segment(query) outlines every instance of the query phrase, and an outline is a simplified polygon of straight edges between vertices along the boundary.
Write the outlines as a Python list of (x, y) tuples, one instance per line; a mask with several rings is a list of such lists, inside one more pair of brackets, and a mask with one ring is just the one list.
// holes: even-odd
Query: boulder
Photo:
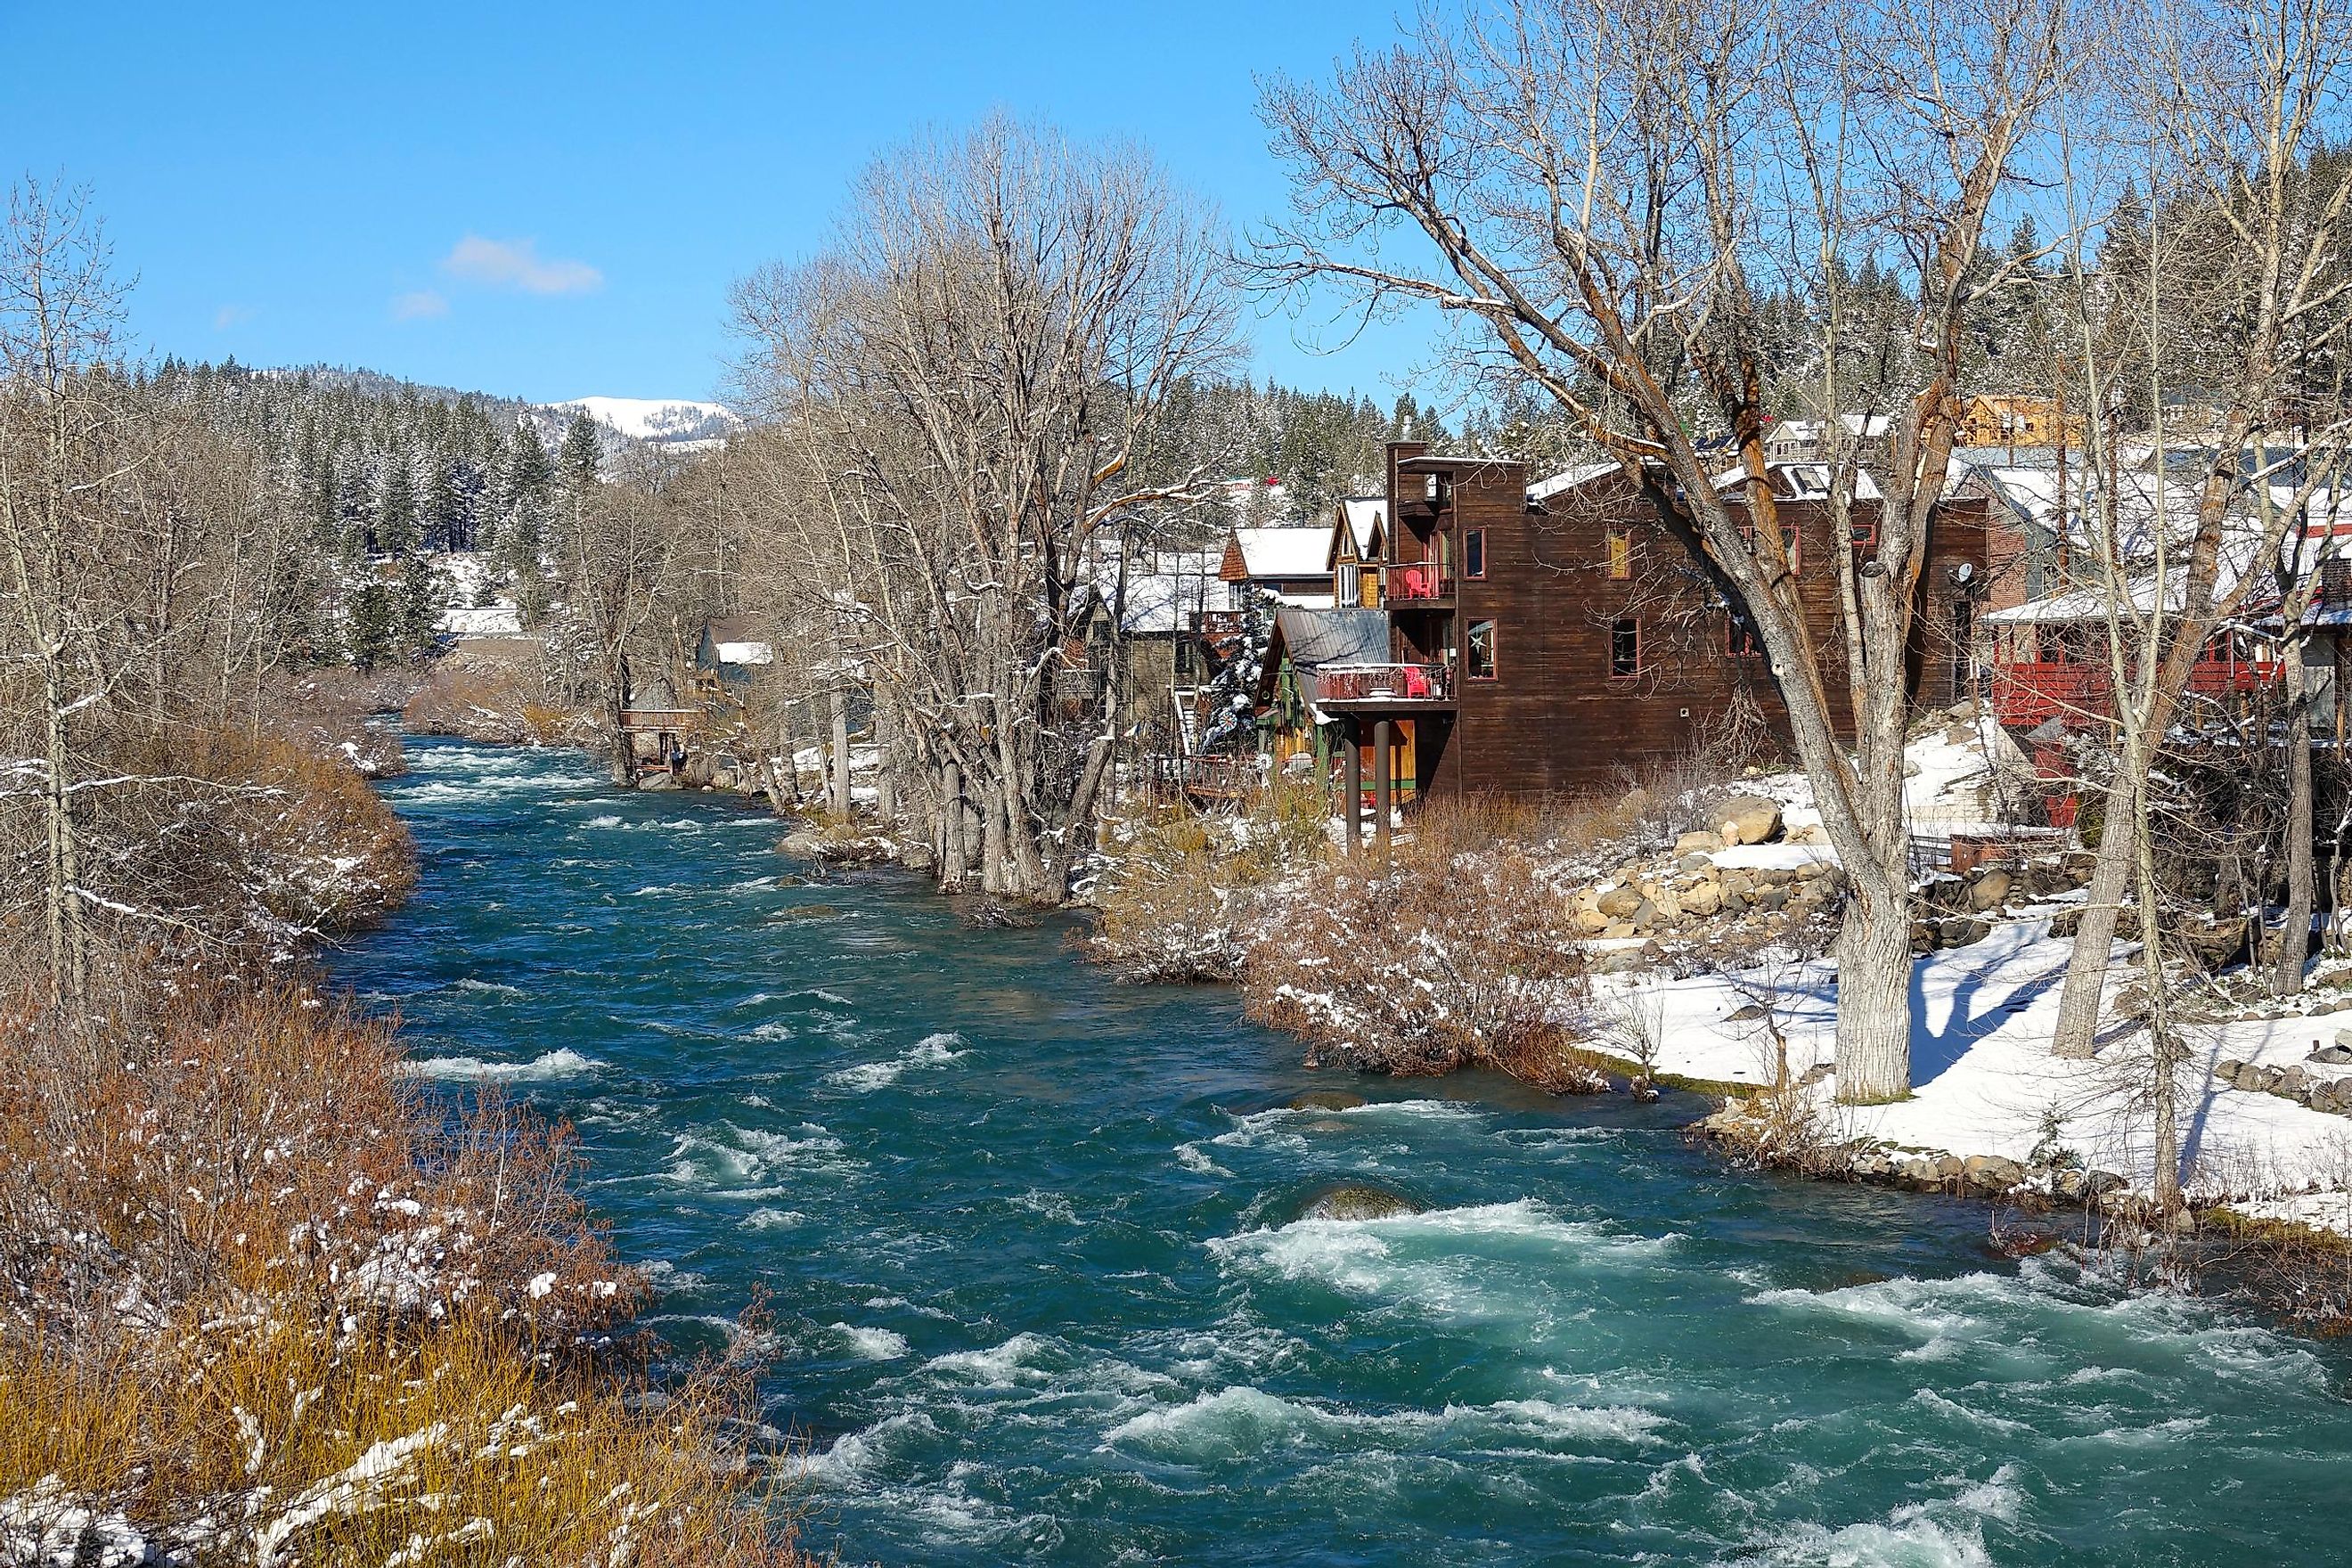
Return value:
[(1695, 854), (1710, 853), (1724, 847), (1721, 838), (1714, 831), (1696, 830), (1680, 834), (1674, 846), (1674, 854), (1678, 858)]
[(1723, 802), (1716, 813), (1724, 844), (1727, 845), (1768, 843), (1780, 836), (1782, 825), (1781, 809), (1778, 803), (1760, 796), (1734, 796)]
[(2080, 928), (2081, 911), (2075, 908), (2061, 911), (2052, 918), (2050, 924), (2051, 934), (2055, 938), (2072, 939)]
[(2301, 1100), (2308, 1095), (2315, 1079), (2300, 1065), (2287, 1067), (2271, 1087), (2271, 1092), (2289, 1099)]
[(2013, 883), (2012, 874), (2005, 868), (1996, 867), (1985, 870), (1969, 886), (1968, 896), (1969, 908), (1980, 912), (1999, 909), (2005, 901)]
[(1742, 1005), (1726, 1016), (1725, 1022), (1747, 1022), (1761, 1020), (1768, 1016), (1768, 1010), (1759, 1004), (1750, 1003)]
[(1586, 935), (1598, 935), (1606, 930), (1611, 923), (1610, 919), (1596, 909), (1579, 908), (1574, 913), (1573, 918), (1579, 931)]
[(2273, 1092), (2278, 1086), (2284, 1075), (2281, 1068), (2250, 1063), (2241, 1067), (2236, 1082), (2240, 1089), (2261, 1093)]
[(1602, 893), (1595, 902), (1601, 913), (1619, 921), (1630, 919), (1641, 909), (1644, 900), (1636, 888), (1620, 885)]
[(2245, 1064), (2233, 1058), (2222, 1058), (2216, 1062), (2212, 1070), (2212, 1076), (2217, 1082), (2228, 1087), (2235, 1087), (2238, 1075)]
[(676, 775), (668, 773), (662, 773), (648, 775), (639, 780), (636, 786), (640, 791), (654, 792), (676, 791), (683, 787)]
[(2313, 1062), (2329, 1065), (2340, 1065), (2352, 1064), (2352, 1045), (2347, 1045), (2341, 1040), (2339, 1031), (2339, 1038), (2336, 1043), (2316, 1047), (2310, 1054), (2307, 1059)]
[(1308, 1090), (1295, 1096), (1286, 1102), (1286, 1110), (1346, 1110), (1362, 1107), (1368, 1103), (1364, 1096), (1342, 1090)]
[(1593, 955), (1589, 965), (1595, 973), (1607, 974), (1640, 973), (1648, 967), (1641, 950), (1634, 948), (1616, 948)]
[(1603, 939), (1612, 941), (1622, 941), (1633, 937), (1635, 933), (1633, 926), (1628, 921), (1614, 921), (1605, 928), (1602, 933)]
[(1686, 913), (1701, 916), (1713, 916), (1722, 908), (1723, 895), (1718, 884), (1702, 881), (1678, 894), (1680, 905)]
[(1686, 875), (1697, 875), (1712, 868), (1712, 862), (1705, 853), (1692, 852), (1680, 855), (1675, 861), (1675, 869)]
[(2006, 1191), (2024, 1181), (2025, 1168), (2016, 1161), (1999, 1156), (1972, 1155), (1963, 1161), (1962, 1176), (1969, 1187), (1975, 1192), (1996, 1194)]
[(2312, 1110), (2333, 1113), (2344, 1109), (2344, 1091), (2347, 1086), (2346, 1080), (2315, 1078), (2302, 1101)]
[(1990, 925), (1983, 920), (1952, 916), (1938, 922), (1936, 932), (1939, 945), (1948, 949), (1966, 947), (1981, 941), (1990, 934)]
[(1301, 1220), (1349, 1221), (1373, 1220), (1423, 1212), (1425, 1205), (1387, 1189), (1365, 1184), (1349, 1183), (1327, 1187), (1310, 1196), (1301, 1206), (1297, 1217)]

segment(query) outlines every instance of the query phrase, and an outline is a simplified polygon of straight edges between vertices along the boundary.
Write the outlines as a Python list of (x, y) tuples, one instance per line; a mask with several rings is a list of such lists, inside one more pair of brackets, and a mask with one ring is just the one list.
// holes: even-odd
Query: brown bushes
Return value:
[(1443, 1073), (1467, 1065), (1491, 1066), (1554, 1091), (1590, 1091), (1607, 1087), (1595, 1058), (1579, 1047), (1574, 1021), (1586, 993), (1584, 966), (1568, 906), (1544, 868), (1550, 851), (1503, 835), (1537, 828), (1543, 814), (1484, 802), (1426, 807), (1390, 870), (1368, 873), (1347, 866), (1318, 875), (1285, 900), (1277, 936), (1253, 945), (1242, 975), (1251, 1015), (1309, 1037), (1310, 1056), (1361, 1069), (1406, 1074)]
[(1148, 984), (1237, 979), (1253, 942), (1253, 933), (1281, 879), (1302, 874), (1320, 862), (1327, 851), (1320, 799), (1314, 792), (1277, 786), (1260, 795), (1252, 812), (1240, 817), (1204, 817), (1180, 808), (1164, 810), (1134, 825), (1117, 861), (1094, 896), (1100, 917), (1088, 952), (1129, 979)]
[(461, 1113), (405, 1083), (392, 1035), (297, 990), (250, 995), (233, 984), (193, 987), (183, 975), (149, 1027), (95, 1052), (55, 1018), (23, 1009), (0, 1023), (17, 1047), (0, 1057), (0, 1546), (100, 1523), (205, 1562), (532, 1562), (656, 1563), (765, 1561), (764, 1526), (746, 1510), (750, 1473), (712, 1462), (742, 1387), (721, 1376), (635, 1401), (609, 1337), (641, 1297), (571, 1191), (569, 1135), (495, 1103)]

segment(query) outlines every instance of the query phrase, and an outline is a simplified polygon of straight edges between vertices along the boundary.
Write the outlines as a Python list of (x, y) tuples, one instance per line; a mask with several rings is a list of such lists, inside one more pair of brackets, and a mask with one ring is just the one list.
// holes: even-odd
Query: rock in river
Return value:
[(1364, 1184), (1342, 1184), (1321, 1189), (1303, 1205), (1297, 1217), (1302, 1220), (1360, 1221), (1422, 1213), (1426, 1206), (1389, 1190)]
[(1347, 1110), (1363, 1106), (1368, 1102), (1363, 1096), (1341, 1090), (1308, 1090), (1295, 1096), (1286, 1102), (1286, 1109), (1300, 1110)]

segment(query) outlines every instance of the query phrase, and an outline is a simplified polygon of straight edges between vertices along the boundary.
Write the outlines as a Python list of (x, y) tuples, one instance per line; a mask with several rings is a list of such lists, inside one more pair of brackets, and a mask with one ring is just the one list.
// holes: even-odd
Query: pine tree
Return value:
[(575, 414), (562, 444), (558, 462), (567, 482), (583, 491), (598, 479), (602, 458), (602, 445), (595, 424), (583, 413)]
[(413, 479), (404, 455), (395, 453), (385, 476), (376, 516), (374, 541), (376, 550), (404, 561), (415, 553), (419, 543), (416, 496)]
[(410, 651), (422, 651), (430, 647), (436, 638), (443, 595), (436, 573), (425, 558), (412, 555), (404, 565), (397, 611), (397, 629), (400, 644)]
[(392, 594), (382, 583), (371, 580), (356, 591), (351, 601), (346, 633), (349, 657), (362, 671), (371, 670), (393, 653), (395, 611)]

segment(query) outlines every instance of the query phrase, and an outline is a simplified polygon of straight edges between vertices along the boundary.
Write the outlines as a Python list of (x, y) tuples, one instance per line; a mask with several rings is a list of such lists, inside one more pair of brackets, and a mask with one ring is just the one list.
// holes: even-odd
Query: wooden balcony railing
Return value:
[[(2110, 671), (2102, 666), (2059, 662), (2003, 661), (1993, 667), (1991, 700), (2000, 723), (2008, 728), (2033, 728), (2055, 717), (2063, 723), (2101, 722), (2114, 716)], [(2192, 665), (2187, 689), (2191, 695), (2218, 699), (2248, 694), (2277, 682), (2282, 666), (2272, 660), (2202, 659)]]
[(1383, 596), (1388, 602), (1402, 604), (1451, 597), (1454, 592), (1454, 581), (1440, 561), (1425, 560), (1421, 562), (1389, 565), (1382, 568)]
[(1318, 700), (1328, 704), (1375, 701), (1444, 701), (1453, 699), (1451, 670), (1444, 664), (1337, 664), (1320, 667), (1316, 675)]

